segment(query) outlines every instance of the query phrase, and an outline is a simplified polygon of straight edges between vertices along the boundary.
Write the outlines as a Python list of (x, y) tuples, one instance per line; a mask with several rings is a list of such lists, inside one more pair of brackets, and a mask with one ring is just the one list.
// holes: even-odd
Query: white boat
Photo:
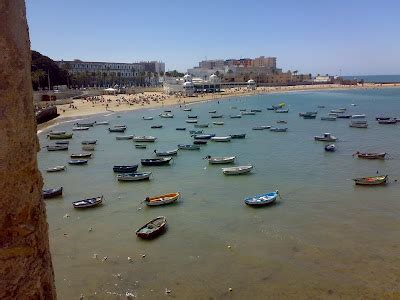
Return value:
[(161, 118), (172, 118), (175, 116), (173, 114), (169, 113), (163, 113), (159, 115)]
[(338, 109), (334, 109), (329, 112), (333, 113), (344, 113), (346, 110), (346, 108), (340, 108)]
[(224, 125), (224, 122), (213, 122), (214, 125)]
[(149, 172), (144, 172), (142, 173), (129, 173), (121, 174), (117, 175), (117, 180), (120, 181), (137, 181), (149, 179), (151, 174), (153, 173)]
[(129, 140), (133, 139), (134, 135), (127, 135), (125, 136), (116, 136), (116, 139), (119, 140)]
[(210, 138), (212, 139), (210, 140), (217, 142), (230, 142), (231, 138), (231, 136), (215, 136)]
[(353, 115), (352, 114), (351, 119), (362, 119), (366, 117), (366, 115), (364, 114), (355, 114), (357, 115)]
[(90, 128), (91, 127), (87, 127), (81, 126), (83, 127), (78, 126), (77, 127), (73, 127), (72, 130), (74, 131), (78, 131), (89, 130)]
[(334, 142), (338, 139), (334, 136), (333, 136), (329, 133), (324, 133), (324, 135), (322, 136), (314, 136), (314, 140), (319, 141), (330, 142)]
[(110, 123), (107, 121), (99, 121), (101, 122), (96, 122), (95, 125), (107, 125)]
[(147, 117), (143, 116), (142, 119), (145, 120), (153, 120), (153, 117)]
[(48, 172), (57, 172), (64, 171), (66, 168), (66, 166), (54, 166), (56, 167), (51, 167), (46, 170)]
[(256, 113), (257, 112), (245, 111), (241, 111), (241, 115), (255, 115)]
[(192, 111), (192, 108), (183, 108), (183, 111)]
[(224, 164), (233, 163), (236, 157), (237, 156), (221, 157), (214, 157), (208, 156), (204, 159), (207, 159), (210, 164)]
[(156, 155), (157, 156), (170, 156), (177, 155), (179, 149), (175, 149), (171, 150), (158, 152), (157, 150), (154, 150), (154, 152)]
[(151, 136), (134, 136), (133, 139), (133, 141), (138, 142), (156, 142), (154, 141), (158, 138)]
[(222, 168), (223, 174), (228, 175), (237, 175), (249, 173), (253, 168), (253, 166), (252, 165), (248, 165), (246, 166), (241, 166), (225, 168)]
[(196, 123), (199, 121), (196, 119), (188, 119), (184, 122), (189, 123)]

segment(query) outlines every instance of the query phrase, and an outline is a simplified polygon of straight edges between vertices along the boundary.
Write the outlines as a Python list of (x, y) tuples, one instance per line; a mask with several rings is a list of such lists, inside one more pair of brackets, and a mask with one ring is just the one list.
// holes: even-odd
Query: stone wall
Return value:
[(0, 0), (0, 144), (0, 299), (56, 299), (52, 264), (49, 250), (48, 227), (46, 220), (45, 204), (42, 199), (42, 178), (37, 166), (36, 154), (39, 149), (36, 133), (33, 104), (31, 78), (31, 63), (30, 44), (27, 25), (25, 4), (24, 0)]

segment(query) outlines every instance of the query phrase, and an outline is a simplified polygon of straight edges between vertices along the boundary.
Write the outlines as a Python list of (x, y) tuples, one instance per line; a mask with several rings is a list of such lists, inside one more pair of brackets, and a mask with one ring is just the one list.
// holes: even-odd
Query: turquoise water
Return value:
[(399, 83), (400, 81), (400, 75), (357, 75), (355, 76), (343, 76), (344, 78), (349, 79), (353, 79), (364, 80), (364, 82), (381, 83)]
[[(80, 142), (85, 139), (99, 139), (98, 146), (87, 166), (68, 166), (65, 173), (43, 173), (45, 187), (64, 186), (64, 197), (46, 201), (52, 253), (59, 299), (73, 299), (82, 294), (89, 299), (115, 299), (128, 292), (140, 298), (156, 299), (166, 297), (165, 288), (172, 291), (170, 295), (178, 299), (265, 298), (387, 297), (398, 293), (400, 224), (399, 182), (383, 187), (364, 188), (354, 186), (351, 178), (379, 173), (389, 175), (392, 180), (400, 178), (400, 142), (399, 125), (379, 125), (375, 120), (376, 115), (400, 116), (400, 89), (317, 92), (302, 92), (251, 96), (191, 105), (193, 112), (185, 112), (173, 106), (174, 119), (162, 119), (157, 116), (163, 108), (92, 117), (87, 120), (109, 120), (111, 124), (127, 124), (127, 134), (157, 136), (158, 140), (146, 149), (135, 149), (132, 141), (115, 140), (116, 133), (108, 133), (107, 126), (97, 126), (88, 131), (75, 132), (68, 152), (48, 152), (44, 149), (38, 154), (40, 170), (66, 163), (70, 153), (82, 152)], [(112, 165), (138, 163), (140, 159), (154, 156), (151, 151), (175, 149), (178, 143), (191, 143), (190, 133), (174, 130), (184, 126), (192, 130), (193, 125), (184, 123), (187, 114), (198, 114), (200, 123), (211, 123), (222, 119), (210, 119), (209, 110), (224, 114), (225, 126), (214, 126), (204, 131), (220, 135), (247, 133), (246, 139), (223, 143), (210, 142), (199, 151), (181, 151), (170, 166), (139, 168), (153, 173), (150, 182), (118, 183), (112, 169)], [(237, 155), (237, 164), (253, 164), (256, 168), (250, 175), (224, 176), (220, 166), (211, 166), (202, 158), (206, 156)], [(338, 107), (346, 107), (349, 114), (366, 113), (370, 125), (368, 129), (348, 128), (349, 120), (321, 121), (319, 117)], [(160, 215), (167, 216), (169, 228), (165, 234), (152, 241), (136, 239), (135, 230), (151, 219)], [(282, 198), (273, 206), (255, 209), (244, 204), (244, 197), (276, 190), (280, 191)], [(140, 203), (147, 196), (176, 191), (182, 192), (182, 199), (174, 205), (149, 208)], [(104, 205), (95, 209), (74, 210), (70, 202), (102, 194), (105, 198)], [(336, 153), (325, 153), (323, 143), (313, 141), (313, 136), (328, 132), (338, 137)], [(383, 161), (367, 161), (353, 158), (351, 154), (357, 151), (387, 151), (390, 159)], [(287, 121), (288, 133), (250, 130), (253, 126), (272, 125), (282, 119)], [(240, 108), (264, 110), (254, 116), (244, 116), (240, 119), (228, 119), (229, 114), (238, 114)], [(290, 110), (289, 114), (277, 114), (265, 108), (285, 100)], [(298, 112), (319, 110), (317, 120), (304, 120), (298, 116)], [(71, 130), (73, 121), (57, 126), (54, 130)], [(39, 142), (44, 146), (50, 142), (41, 133)], [(154, 124), (164, 124), (164, 129), (149, 129)], [(153, 121), (141, 120), (142, 116), (155, 116)], [(317, 105), (326, 105), (325, 109), (318, 109)]]

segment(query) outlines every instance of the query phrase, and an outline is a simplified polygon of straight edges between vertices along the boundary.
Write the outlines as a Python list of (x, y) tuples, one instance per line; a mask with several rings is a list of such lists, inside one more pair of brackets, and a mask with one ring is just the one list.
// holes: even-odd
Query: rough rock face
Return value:
[(38, 143), (33, 108), (30, 66), (31, 62), (30, 45), (26, 16), (25, 0), (0, 0), (0, 174), (0, 299), (56, 299), (54, 276), (49, 248), (48, 231), (45, 208), (41, 193), (43, 182), (37, 167), (37, 159)]

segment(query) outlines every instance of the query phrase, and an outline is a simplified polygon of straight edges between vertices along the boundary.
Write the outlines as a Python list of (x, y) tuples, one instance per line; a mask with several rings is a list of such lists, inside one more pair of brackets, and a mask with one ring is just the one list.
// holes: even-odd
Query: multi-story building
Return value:
[(199, 62), (199, 68), (206, 69), (223, 69), (225, 65), (225, 64), (224, 60), (220, 59), (216, 60), (206, 60)]
[(253, 59), (251, 65), (254, 67), (267, 67), (272, 69), (276, 69), (277, 65), (276, 63), (277, 59), (276, 57), (268, 57), (260, 56), (260, 57)]
[(138, 85), (152, 85), (159, 80), (154, 80), (155, 73), (165, 72), (165, 63), (153, 61), (149, 62), (123, 63), (107, 62), (92, 62), (77, 60), (67, 61), (62, 60), (56, 62), (60, 68), (67, 70), (70, 75), (72, 75), (79, 84), (90, 85), (107, 85), (119, 83), (121, 84)]

